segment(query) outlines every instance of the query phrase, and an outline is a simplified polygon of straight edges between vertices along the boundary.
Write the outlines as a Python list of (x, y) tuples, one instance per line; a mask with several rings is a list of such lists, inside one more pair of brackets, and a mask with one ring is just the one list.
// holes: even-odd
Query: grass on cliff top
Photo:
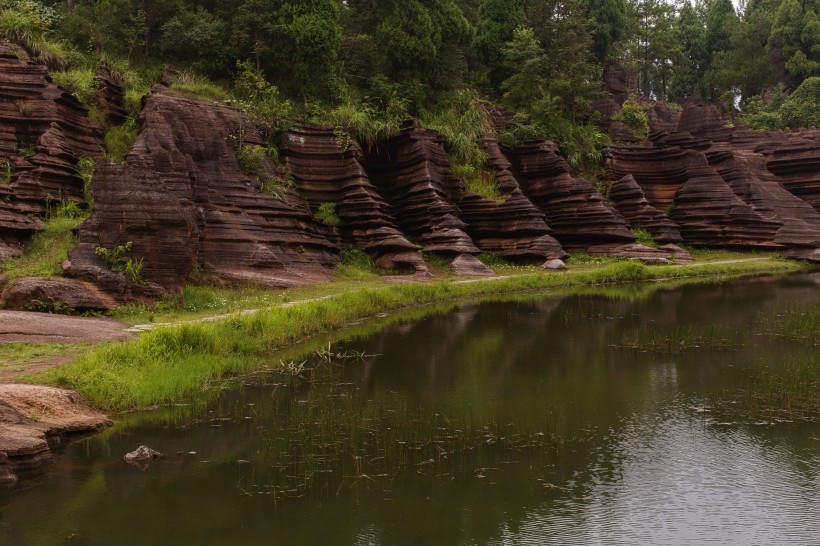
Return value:
[(69, 364), (45, 372), (32, 379), (78, 390), (91, 403), (104, 410), (121, 410), (167, 403), (197, 394), (221, 377), (259, 367), (265, 359), (275, 359), (283, 348), (314, 335), (340, 329), (354, 322), (412, 307), (474, 297), (567, 287), (707, 276), (711, 278), (766, 273), (788, 273), (803, 270), (801, 264), (774, 261), (678, 267), (670, 266), (646, 266), (636, 262), (623, 262), (574, 273), (537, 273), (470, 283), (441, 282), (372, 286), (344, 292), (322, 300), (306, 302), (287, 307), (271, 307), (253, 315), (235, 316), (218, 322), (192, 323), (149, 331), (133, 342), (105, 344)]

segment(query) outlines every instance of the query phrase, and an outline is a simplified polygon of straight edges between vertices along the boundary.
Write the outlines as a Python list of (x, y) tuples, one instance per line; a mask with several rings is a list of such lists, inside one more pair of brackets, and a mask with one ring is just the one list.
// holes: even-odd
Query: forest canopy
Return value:
[[(755, 128), (766, 129), (807, 124), (817, 79), (820, 75), (820, 0), (716, 0), (73, 0), (0, 0), (0, 36), (20, 43), (54, 70), (55, 80), (81, 98), (89, 92), (93, 70), (103, 58), (125, 75), (132, 107), (168, 63), (182, 75), (178, 85), (201, 95), (245, 101), (250, 113), (269, 123), (271, 132), (293, 116), (341, 119), (358, 125), (373, 138), (407, 113), (439, 121), (446, 109), (464, 108), (465, 95), (474, 108), (486, 100), (519, 112), (514, 130), (521, 134), (541, 134), (583, 147), (601, 137), (591, 128), (594, 117), (587, 105), (601, 95), (601, 72), (611, 60), (635, 74), (634, 96), (669, 102), (694, 95), (741, 110), (738, 120)], [(791, 94), (806, 81), (805, 92)], [(377, 128), (366, 120), (380, 120)]]

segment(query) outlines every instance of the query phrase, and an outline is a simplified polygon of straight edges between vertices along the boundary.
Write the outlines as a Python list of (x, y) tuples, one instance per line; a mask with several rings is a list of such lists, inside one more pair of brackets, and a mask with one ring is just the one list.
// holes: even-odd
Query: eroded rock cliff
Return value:
[[(79, 241), (66, 268), (67, 275), (94, 282), (121, 300), (154, 296), (164, 291), (177, 291), (192, 273), (202, 273), (228, 280), (253, 282), (268, 286), (289, 286), (327, 280), (337, 260), (338, 247), (329, 228), (315, 221), (296, 192), (289, 188), (267, 154), (257, 131), (243, 120), (238, 112), (226, 106), (182, 96), (161, 85), (155, 85), (145, 102), (138, 119), (141, 132), (121, 166), (109, 161), (100, 163), (94, 177), (95, 208), (91, 218), (81, 226)], [(142, 260), (141, 282), (130, 282), (124, 275), (114, 272), (98, 253), (98, 247), (112, 251), (131, 243), (127, 259)]]
[(94, 157), (99, 154), (102, 137), (101, 129), (89, 118), (87, 110), (72, 96), (50, 82), (46, 67), (32, 62), (24, 50), (18, 46), (0, 41), (0, 262), (21, 255), (23, 245), (33, 233), (43, 228), (42, 218), (49, 208), (61, 200), (84, 202), (83, 180), (77, 172), (77, 163), (84, 157)]

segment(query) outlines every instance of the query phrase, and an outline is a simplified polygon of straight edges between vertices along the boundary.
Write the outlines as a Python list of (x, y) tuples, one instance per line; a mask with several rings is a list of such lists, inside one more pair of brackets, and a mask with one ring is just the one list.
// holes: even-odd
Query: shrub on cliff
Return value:
[(620, 111), (612, 117), (613, 120), (623, 123), (631, 129), (638, 140), (642, 141), (647, 139), (649, 134), (649, 119), (645, 109), (639, 103), (633, 99), (627, 99), (624, 103)]
[(782, 105), (779, 112), (784, 124), (790, 128), (795, 129), (803, 127), (816, 127), (820, 126), (820, 77), (812, 77), (806, 79)]

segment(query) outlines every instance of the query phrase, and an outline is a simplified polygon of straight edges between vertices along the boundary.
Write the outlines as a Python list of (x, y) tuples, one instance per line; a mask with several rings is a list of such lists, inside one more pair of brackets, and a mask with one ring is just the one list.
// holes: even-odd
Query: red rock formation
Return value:
[(706, 156), (709, 162), (730, 186), (735, 194), (752, 208), (757, 214), (780, 224), (772, 240), (777, 244), (790, 247), (786, 254), (793, 257), (810, 256), (820, 245), (820, 214), (811, 205), (788, 192), (781, 184), (779, 179), (767, 171), (765, 158), (750, 151), (739, 149), (727, 144), (720, 144), (707, 151)]
[(95, 74), (95, 84), (98, 92), (97, 105), (100, 111), (106, 114), (109, 120), (114, 124), (118, 125), (124, 122), (128, 116), (124, 101), (125, 93), (124, 83), (121, 74), (111, 71), (104, 59)]
[(650, 130), (651, 133), (662, 132), (676, 132), (680, 123), (682, 111), (671, 108), (667, 103), (657, 102), (648, 109), (648, 115)]
[(627, 220), (631, 226), (644, 229), (651, 233), (655, 241), (662, 243), (679, 243), (683, 241), (680, 232), (679, 226), (670, 220), (665, 213), (652, 206), (646, 198), (643, 190), (632, 175), (627, 175), (611, 185), (608, 197), (615, 207)]
[(514, 172), (524, 191), (530, 198), (546, 215), (547, 224), (551, 227), (557, 239), (568, 248), (585, 248), (592, 245), (607, 244), (627, 244), (635, 242), (635, 237), (628, 228), (624, 219), (606, 200), (592, 184), (582, 178), (572, 176), (568, 165), (556, 152), (556, 147), (549, 141), (530, 141), (508, 151), (514, 168)]
[(618, 105), (622, 105), (637, 89), (637, 76), (623, 67), (618, 61), (610, 60), (605, 63), (602, 77), (604, 90)]
[(677, 132), (687, 132), (697, 137), (708, 139), (714, 141), (719, 141), (728, 140), (734, 131), (730, 124), (730, 118), (720, 113), (717, 106), (713, 104), (688, 104), (684, 109), (677, 128)]
[[(291, 286), (329, 278), (330, 268), (337, 262), (337, 246), (329, 240), (330, 230), (314, 221), (299, 198), (284, 188), (285, 200), (261, 192), (266, 184), (277, 184), (274, 166), (264, 153), (258, 154), (255, 175), (244, 175), (238, 159), (238, 146), (251, 147), (263, 144), (255, 129), (243, 122), (237, 111), (211, 103), (178, 96), (166, 87), (155, 85), (138, 118), (140, 129), (138, 138), (122, 165), (101, 164), (94, 176), (95, 209), (92, 217), (81, 226), (79, 244), (71, 254), (66, 273), (94, 282), (121, 300), (156, 294), (161, 289), (177, 291), (195, 268), (227, 280), (250, 281), (269, 286)], [(112, 273), (95, 251), (99, 246), (110, 250), (131, 241), (133, 247), (129, 257), (143, 260), (143, 284), (128, 283), (122, 275)]]
[(485, 141), (485, 149), (488, 154), (488, 166), (493, 170), (493, 175), (503, 201), (499, 202), (485, 198), (466, 189), (462, 182), (458, 182), (461, 196), (458, 205), (462, 218), (467, 224), (467, 231), (481, 250), (512, 260), (535, 261), (541, 262), (554, 259), (562, 259), (567, 256), (560, 243), (550, 235), (551, 231), (546, 223), (544, 214), (524, 195), (517, 181), (510, 171), (511, 165), (502, 152), (496, 139), (488, 137)]
[(810, 204), (820, 212), (820, 143), (816, 140), (799, 135), (777, 135), (781, 138), (773, 137), (767, 142), (761, 144), (757, 151), (766, 155), (768, 159), (767, 168), (781, 179), (783, 186), (792, 193)]
[(346, 133), (306, 124), (287, 133), (284, 143), (285, 159), (301, 196), (315, 209), (324, 203), (335, 203), (340, 221), (339, 230), (344, 244), (353, 246), (367, 252), (379, 263), (389, 264), (391, 268), (425, 271), (426, 267), (418, 251), (420, 247), (409, 242), (397, 227), (389, 206), (370, 181), (359, 160), (359, 151)]
[(39, 278), (25, 278), (15, 281), (2, 292), (2, 304), (3, 308), (24, 310), (32, 307), (36, 310), (44, 311), (61, 307), (68, 308), (78, 311), (105, 311), (114, 309), (116, 305), (115, 301), (92, 284), (74, 279), (58, 278), (47, 279)]
[(20, 255), (22, 243), (44, 226), (39, 218), (45, 213), (49, 202), (60, 200), (83, 201), (83, 181), (75, 170), (80, 157), (98, 155), (102, 139), (101, 131), (88, 117), (87, 112), (76, 99), (51, 83), (45, 66), (31, 63), (23, 48), (0, 41), (0, 261)]
[(13, 472), (35, 469), (54, 457), (49, 446), (59, 444), (62, 436), (82, 432), (97, 432), (113, 424), (108, 418), (84, 405), (78, 393), (68, 390), (36, 385), (2, 384), (0, 388), (0, 485), (12, 485), (16, 480)]
[(475, 255), (481, 252), (464, 230), (468, 227), (458, 216), (458, 212), (453, 204), (457, 199), (458, 181), (450, 171), (450, 167), (443, 145), (443, 137), (436, 132), (421, 128), (416, 122), (408, 122), (399, 135), (375, 149), (364, 161), (364, 165), (371, 180), (392, 207), (399, 226), (404, 232), (417, 239), (426, 251), (437, 252), (447, 255), (470, 254)]
[(669, 218), (680, 226), (680, 231), (684, 241), (689, 244), (712, 246), (738, 246), (773, 248), (780, 247), (773, 240), (775, 234), (780, 227), (780, 222), (766, 215), (761, 215), (736, 195), (733, 190), (708, 163), (705, 156), (701, 153), (676, 147), (641, 149), (615, 149), (610, 152), (606, 166), (613, 177), (622, 177), (631, 174), (652, 206), (659, 210), (668, 211)]

